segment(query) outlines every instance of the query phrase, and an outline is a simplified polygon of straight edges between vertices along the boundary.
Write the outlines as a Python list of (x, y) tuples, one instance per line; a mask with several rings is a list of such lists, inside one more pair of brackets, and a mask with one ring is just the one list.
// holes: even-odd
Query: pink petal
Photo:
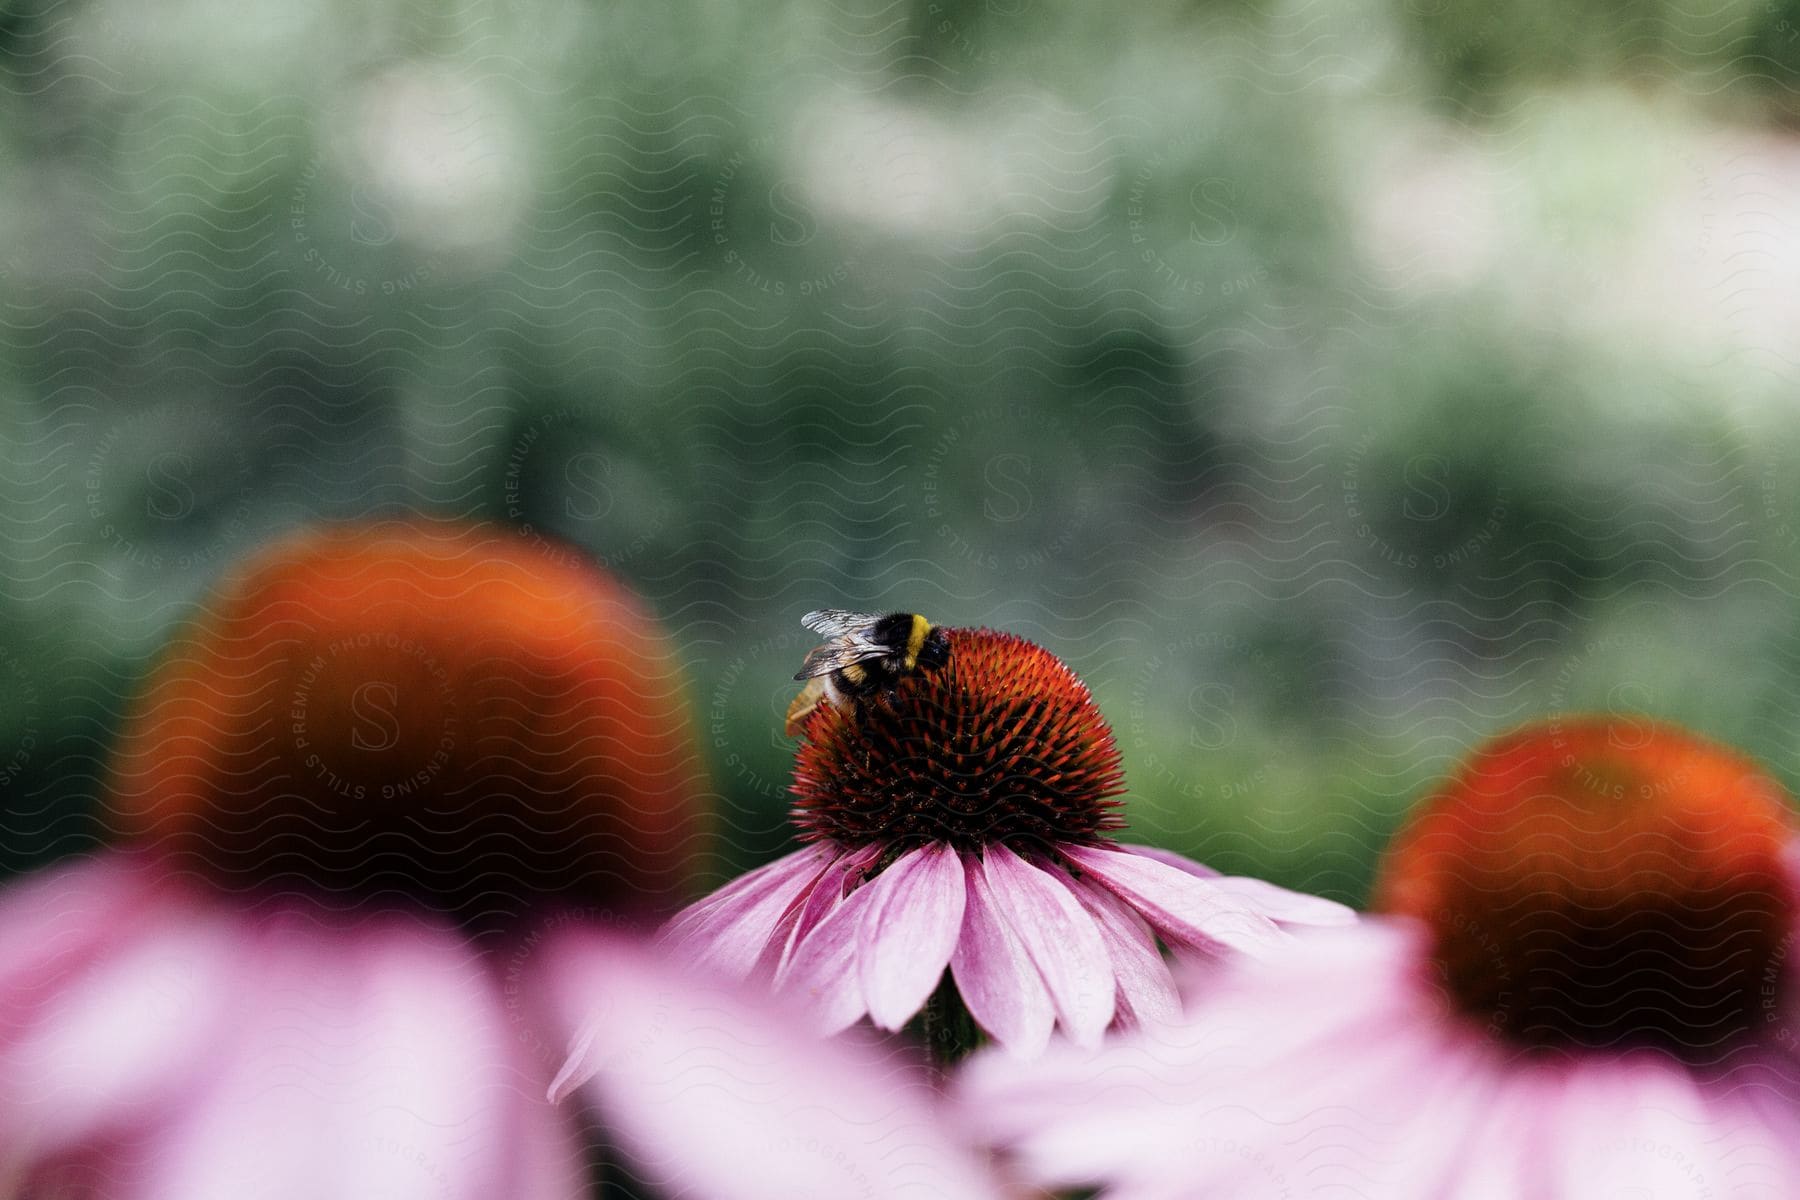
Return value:
[(1180, 1003), (1172, 975), (1156, 943), (1154, 933), (1139, 915), (1105, 888), (1077, 881), (1072, 888), (1078, 899), (1095, 919), (1112, 963), (1118, 990), (1118, 1008), (1139, 1022), (1167, 1022), (1180, 1017)]
[(703, 970), (715, 971), (729, 978), (745, 978), (753, 974), (759, 961), (780, 944), (774, 942), (781, 920), (823, 873), (832, 858), (829, 850), (811, 845), (752, 871), (674, 917), (662, 935), (668, 944)]
[(785, 940), (775, 968), (775, 977), (782, 978), (799, 945), (845, 897), (845, 883), (860, 873), (880, 856), (880, 848), (868, 845), (845, 853), (834, 859), (814, 883), (789, 921)]
[(60, 990), (54, 1005), (0, 1056), (0, 1111), (25, 1118), (31, 1139), (49, 1147), (104, 1133), (106, 1125), (161, 1110), (213, 1066), (221, 1034), (230, 1028), (240, 999), (239, 957), (243, 949), (224, 921), (204, 919), (170, 908), (165, 928), (144, 930), (103, 955)]
[(547, 1090), (546, 1097), (551, 1104), (560, 1104), (597, 1074), (604, 1064), (595, 1048), (596, 1037), (599, 1031), (599, 1020), (579, 1028), (567, 1051), (567, 1057), (553, 1078)]
[(867, 886), (875, 891), (865, 908), (858, 935), (857, 964), (869, 1014), (877, 1025), (896, 1032), (919, 1011), (942, 977), (960, 932), (967, 894), (963, 864), (955, 852), (946, 845), (934, 843), (904, 855)]
[(1221, 877), (1221, 872), (1177, 852), (1160, 847), (1134, 843), (1117, 843), (1119, 849), (1164, 863), (1184, 872), (1202, 878), (1213, 879)]
[(542, 1079), (518, 1054), (519, 1031), (508, 1021), (491, 972), (452, 929), (388, 918), (353, 926), (293, 916), (269, 920), (252, 954), (261, 986), (248, 997), (227, 1063), (160, 1137), (156, 1154), (145, 1160), (144, 1200), (225, 1200), (252, 1195), (262, 1200), (311, 1200), (323, 1196), (379, 1196), (389, 1200), (523, 1195), (575, 1199), (586, 1193), (580, 1146), (565, 1117), (541, 1100)]
[(967, 900), (961, 932), (951, 959), (952, 974), (960, 995), (973, 1017), (1003, 1048), (1016, 1055), (1035, 1056), (1046, 1047), (1055, 1022), (1055, 1012), (1042, 977), (1004, 916), (979, 861), (966, 860)]
[[(1434, 998), (1419, 987), (1414, 954), (1400, 960), (1358, 936), (1350, 946), (1320, 941), (1321, 954), (1284, 956), (1281, 970), (1241, 961), (1220, 973), (1190, 1019), (1121, 1031), (1096, 1054), (1063, 1044), (1028, 1064), (993, 1052), (975, 1055), (953, 1083), (960, 1123), (1005, 1152), (1027, 1182), (1050, 1188), (1106, 1185), (1106, 1197), (1218, 1197), (1357, 1196), (1412, 1200), (1442, 1194), (1459, 1140), (1480, 1123), (1482, 1104), (1446, 1104), (1468, 1096), (1486, 1049), (1452, 1043), (1432, 1020)], [(1311, 935), (1340, 941), (1361, 928)], [(1413, 994), (1413, 1005), (1394, 1003), (1402, 994)]]
[[(1553, 1121), (1543, 1123), (1555, 1131), (1551, 1154), (1553, 1172), (1562, 1195), (1576, 1195), (1593, 1180), (1604, 1179), (1623, 1196), (1648, 1195), (1703, 1200), (1757, 1190), (1743, 1186), (1759, 1176), (1782, 1173), (1784, 1154), (1771, 1143), (1756, 1147), (1738, 1137), (1747, 1127), (1725, 1118), (1736, 1115), (1702, 1095), (1690, 1074), (1678, 1065), (1654, 1058), (1627, 1056), (1614, 1061), (1582, 1062), (1571, 1069)], [(1750, 1179), (1732, 1180), (1731, 1174), (1748, 1175)]]
[[(30, 978), (8, 972), (0, 980), (0, 1142), (16, 1155), (54, 1152), (164, 1109), (212, 1065), (221, 1036), (238, 1008), (241, 945), (229, 916), (208, 912), (178, 888), (157, 886), (122, 853), (80, 867), (55, 871), (14, 885), (0, 902), (0, 935), (18, 960), (35, 961), (41, 974)], [(31, 943), (14, 941), (29, 931), (37, 935)]]
[[(1744, 1145), (1744, 1170), (1775, 1180), (1766, 1189), (1779, 1195), (1800, 1195), (1800, 1107), (1794, 1104), (1792, 1081), (1795, 1064), (1785, 1028), (1772, 1039), (1782, 1048), (1772, 1051), (1765, 1046), (1745, 1050), (1741, 1059), (1702, 1086), (1709, 1104), (1729, 1113), (1735, 1139)], [(1749, 1191), (1748, 1181), (1733, 1184)]]
[(19, 1005), (34, 1003), (66, 973), (80, 969), (98, 949), (114, 944), (146, 914), (160, 907), (158, 885), (151, 871), (136, 857), (111, 852), (88, 862), (58, 867), (9, 883), (0, 902), (0, 1006), (0, 1038), (19, 1012)]
[(1353, 924), (1359, 920), (1357, 912), (1345, 905), (1319, 896), (1290, 890), (1254, 877), (1221, 876), (1210, 880), (1211, 886), (1224, 894), (1240, 901), (1247, 907), (1282, 925), (1319, 926), (1339, 926)]
[(1094, 919), (1082, 907), (1070, 889), (1072, 881), (1029, 864), (1005, 846), (997, 844), (986, 848), (982, 867), (998, 904), (1043, 978), (1064, 1028), (1079, 1045), (1097, 1044), (1115, 1013), (1115, 983), (1110, 958)]
[[(717, 983), (691, 979), (619, 939), (591, 938), (551, 951), (559, 962), (556, 1007), (570, 1026), (586, 1022), (584, 1055), (593, 1068), (582, 1093), (601, 1111), (602, 1123), (659, 1195), (707, 1197), (711, 1200), (787, 1200), (792, 1197), (916, 1197), (920, 1200), (1001, 1200), (984, 1167), (947, 1128), (904, 1051), (852, 1036), (827, 1041), (812, 1037), (778, 1007)], [(583, 1004), (596, 1009), (592, 1018), (582, 1016)]]
[(1208, 880), (1227, 894), (1242, 900), (1250, 907), (1277, 922), (1285, 924), (1331, 926), (1355, 923), (1358, 913), (1344, 905), (1309, 893), (1292, 891), (1253, 877), (1224, 876), (1216, 870), (1170, 850), (1138, 844), (1120, 844), (1120, 849), (1163, 863), (1191, 875)]
[(507, 1200), (562, 1200), (573, 1197), (590, 1197), (595, 1194), (578, 1132), (574, 1128), (573, 1114), (551, 1110), (547, 1112), (522, 1098), (519, 1105), (525, 1112), (525, 1119), (519, 1121), (507, 1171)]
[(1161, 933), (1174, 941), (1206, 950), (1221, 946), (1252, 954), (1279, 948), (1287, 939), (1272, 922), (1239, 899), (1217, 889), (1215, 883), (1135, 853), (1095, 847), (1064, 846), (1061, 853), (1107, 888), (1129, 903)]
[[(1004, 1149), (1024, 1180), (1051, 1189), (1108, 1185), (1107, 1196), (1122, 1184), (1125, 1194), (1147, 1175), (1163, 1174), (1174, 1182), (1188, 1184), (1215, 1159), (1195, 1152), (1196, 1138), (1216, 1136), (1203, 1098), (1195, 1100), (1178, 1078), (1189, 1067), (1184, 1046), (1166, 1046), (1161, 1038), (1200, 1037), (1202, 1032), (1180, 1025), (1156, 1028), (1157, 1040), (1146, 1038), (1146, 1029), (1132, 1030), (1110, 1040), (1098, 1054), (1069, 1043), (1051, 1045), (1044, 1056), (1028, 1061), (991, 1052), (978, 1053), (955, 1075), (952, 1098), (961, 1123), (983, 1141)], [(1176, 1070), (1163, 1067), (1165, 1055), (1175, 1060)], [(1195, 1195), (1209, 1195), (1204, 1187), (1189, 1187)], [(1185, 1155), (1191, 1161), (1184, 1165), (1168, 1161)]]
[(866, 1013), (867, 1007), (856, 962), (860, 924), (865, 910), (874, 897), (879, 876), (842, 899), (804, 939), (774, 982), (776, 992), (798, 1003), (811, 1024), (821, 1033), (832, 1034), (847, 1028)]
[[(1556, 1127), (1566, 1123), (1563, 1110), (1563, 1082), (1558, 1071), (1529, 1067), (1498, 1070), (1493, 1084), (1456, 1087), (1415, 1129), (1413, 1141), (1439, 1151), (1439, 1179), (1455, 1179), (1454, 1200), (1511, 1200), (1528, 1195), (1583, 1200), (1594, 1194), (1594, 1179), (1608, 1179), (1607, 1189), (1598, 1193), (1607, 1200), (1639, 1200), (1639, 1193), (1611, 1190), (1608, 1176), (1587, 1177), (1569, 1192), (1551, 1184)], [(1460, 1123), (1451, 1123), (1475, 1106), (1466, 1102), (1473, 1097), (1480, 1105)], [(1659, 1189), (1644, 1194), (1659, 1200), (1666, 1194)], [(1447, 1118), (1445, 1109), (1463, 1110)]]

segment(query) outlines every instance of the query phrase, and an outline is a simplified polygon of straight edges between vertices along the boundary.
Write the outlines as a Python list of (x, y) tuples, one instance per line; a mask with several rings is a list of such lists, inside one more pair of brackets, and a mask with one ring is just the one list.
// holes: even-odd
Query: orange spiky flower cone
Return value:
[(707, 814), (703, 777), (673, 652), (644, 606), (602, 571), (493, 529), (421, 521), (346, 527), (300, 535), (268, 549), (223, 584), (154, 671), (126, 726), (112, 778), (110, 802), (117, 827), (227, 887), (302, 885), (334, 891), (395, 893), (468, 916), (509, 912), (544, 896), (577, 903), (656, 908), (678, 897), (699, 858)]
[(1795, 919), (1795, 899), (1784, 859), (1794, 833), (1780, 785), (1748, 759), (1678, 728), (1637, 718), (1570, 717), (1526, 727), (1480, 748), (1416, 813), (1387, 855), (1377, 902), (1383, 910), (1417, 918), (1431, 931), (1432, 956), (1450, 1001), (1470, 1016), (1523, 1045), (1547, 1047), (1647, 1044), (1680, 1054), (1706, 1055), (1762, 1025)]

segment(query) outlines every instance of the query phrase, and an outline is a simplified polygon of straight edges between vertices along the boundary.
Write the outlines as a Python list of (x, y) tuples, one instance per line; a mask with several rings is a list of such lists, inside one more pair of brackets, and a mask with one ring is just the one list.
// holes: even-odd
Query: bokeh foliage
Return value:
[(318, 4), (61, 0), (5, 7), (0, 58), (0, 382), (6, 437), (0, 488), (4, 862), (14, 870), (93, 845), (102, 759), (124, 705), (158, 649), (219, 572), (269, 536), (310, 521), (415, 511), (504, 521), (602, 558), (651, 600), (680, 640), (727, 819), (722, 869), (755, 863), (783, 845), (789, 748), (778, 732), (808, 606), (914, 607), (944, 621), (1006, 626), (1051, 645), (1091, 681), (1126, 750), (1137, 836), (1286, 883), (1359, 899), (1398, 814), (1476, 738), (1550, 710), (1599, 707), (1667, 715), (1744, 746), (1800, 785), (1800, 500), (1782, 266), (1800, 193), (1787, 182), (1800, 9), (1772, 0), (1690, 14), (1670, 4), (1157, 2), (1119, 7), (1055, 0), (746, 6), (690, 0)]

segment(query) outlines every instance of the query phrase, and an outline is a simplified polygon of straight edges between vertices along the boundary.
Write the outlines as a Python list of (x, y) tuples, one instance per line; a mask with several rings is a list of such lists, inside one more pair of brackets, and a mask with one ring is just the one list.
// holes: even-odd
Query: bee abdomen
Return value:
[(887, 659), (871, 659), (848, 665), (833, 674), (833, 679), (841, 692), (852, 697), (870, 694), (896, 678), (896, 672)]

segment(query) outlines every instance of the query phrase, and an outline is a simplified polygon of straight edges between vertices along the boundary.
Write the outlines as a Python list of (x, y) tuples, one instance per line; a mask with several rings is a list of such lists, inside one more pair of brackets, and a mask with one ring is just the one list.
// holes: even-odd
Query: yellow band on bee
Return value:
[(915, 669), (925, 640), (932, 627), (925, 617), (915, 613), (912, 617), (912, 626), (907, 640), (903, 666), (909, 671)]

